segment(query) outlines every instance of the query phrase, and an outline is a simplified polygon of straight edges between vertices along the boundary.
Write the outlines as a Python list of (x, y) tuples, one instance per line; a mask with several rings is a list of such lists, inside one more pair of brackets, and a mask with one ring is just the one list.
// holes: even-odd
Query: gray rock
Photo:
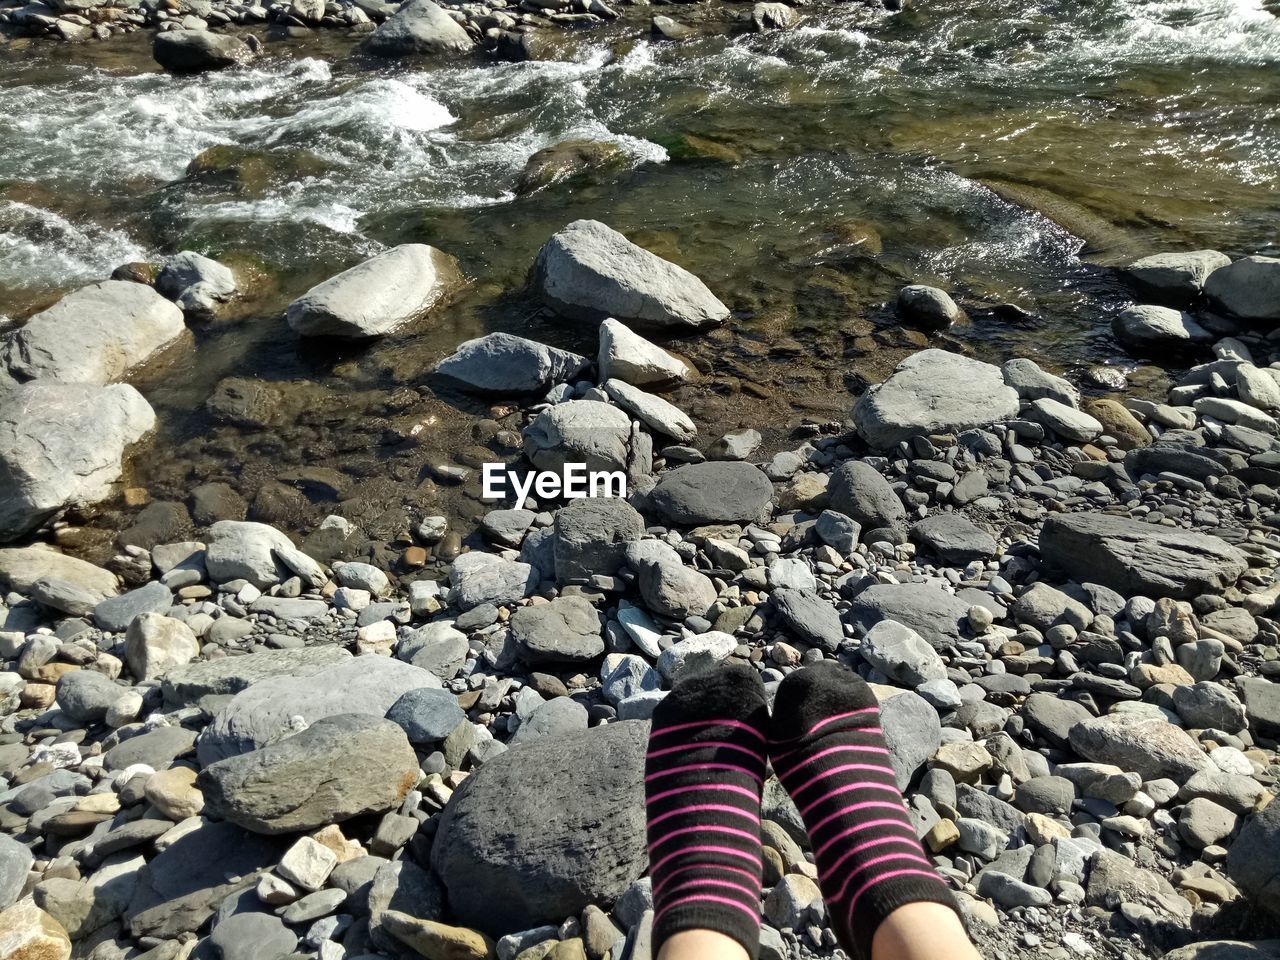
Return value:
[(237, 292), (236, 280), (231, 270), (218, 262), (193, 251), (184, 251), (165, 259), (156, 280), (156, 290), (175, 302), (185, 313), (204, 318), (211, 318), (219, 306), (231, 300)]
[(435, 55), (467, 52), (475, 46), (468, 32), (439, 6), (429, 0), (408, 0), (395, 15), (377, 27), (366, 42), (365, 49), (374, 55), (386, 57), (402, 57), (420, 54)]
[(881, 724), (899, 788), (905, 790), (930, 757), (937, 751), (942, 735), (941, 725), (936, 710), (915, 693), (903, 692), (883, 700), (881, 704)]
[(913, 688), (932, 680), (941, 680), (947, 677), (946, 666), (938, 653), (913, 630), (892, 620), (881, 620), (868, 631), (859, 649), (863, 657), (873, 666), (895, 682)]
[(1185, 780), (1212, 763), (1198, 745), (1185, 731), (1159, 718), (1112, 714), (1082, 721), (1071, 728), (1069, 737), (1071, 745), (1079, 755), (1095, 762), (1114, 764), (1124, 770), (1139, 773), (1144, 780), (1168, 778), (1178, 781)]
[[(426, 313), (462, 283), (462, 277), (455, 260), (435, 248), (422, 244), (404, 244), (390, 249), (316, 285), (289, 305), (285, 316), (291, 328), (302, 336), (331, 336), (360, 339), (383, 336)], [(466, 38), (465, 32), (429, 0), (410, 0), (398, 15), (378, 29), (384, 29), (401, 18), (412, 18), (421, 8), (430, 8)]]
[(751, 15), (751, 22), (753, 29), (757, 32), (764, 32), (775, 29), (787, 29), (795, 25), (800, 19), (799, 14), (792, 8), (784, 3), (776, 2), (759, 2), (754, 5)]
[(1266, 736), (1274, 738), (1280, 735), (1280, 684), (1266, 679), (1256, 678), (1241, 678), (1238, 682), (1244, 696), (1247, 714), (1251, 730)]
[(1000, 872), (986, 870), (983, 874), (977, 890), (980, 896), (988, 897), (1004, 908), (1025, 907), (1045, 907), (1052, 903), (1053, 897), (1049, 891), (1029, 884)]
[(155, 415), (150, 406), (132, 386), (121, 384), (106, 386), (38, 381), (20, 385), (0, 396), (0, 542), (10, 541), (34, 530), (68, 508), (93, 504), (107, 497), (122, 473), (125, 451), (155, 427)]
[(1000, 368), (939, 349), (926, 349), (904, 360), (886, 381), (863, 394), (854, 406), (852, 415), (859, 433), (871, 446), (888, 447), (913, 436), (954, 432), (1017, 417), (1019, 398), (1013, 389), (1005, 385)]
[(1042, 398), (1032, 402), (1028, 418), (1045, 426), (1060, 438), (1079, 443), (1091, 442), (1103, 433), (1103, 425), (1095, 418), (1089, 414), (1051, 398)]
[(886, 478), (877, 470), (868, 464), (855, 460), (845, 463), (832, 473), (828, 486), (828, 496), (831, 509), (850, 517), (866, 530), (885, 528), (905, 533), (906, 511), (900, 499)]
[(210, 933), (209, 940), (220, 951), (222, 960), (278, 960), (292, 953), (298, 947), (298, 937), (277, 917), (264, 913), (248, 912), (233, 915), (218, 923)]
[(807, 589), (778, 588), (772, 591), (770, 598), (774, 609), (786, 627), (805, 642), (833, 654), (844, 640), (844, 631), (839, 614), (831, 603)]
[(33, 854), (29, 848), (6, 834), (0, 833), (0, 910), (4, 910), (18, 900), (34, 862)]
[(1040, 368), (1034, 361), (1024, 358), (1016, 358), (1005, 362), (1001, 369), (1005, 383), (1014, 389), (1022, 400), (1030, 401), (1045, 398), (1053, 399), (1075, 408), (1080, 402), (1080, 395), (1078, 389), (1065, 379), (1049, 373)]
[(599, 335), (598, 368), (600, 380), (616, 379), (642, 387), (661, 387), (688, 379), (692, 375), (689, 367), (681, 360), (632, 331), (627, 326), (612, 318), (607, 318), (601, 322)]
[(253, 51), (241, 38), (232, 35), (202, 30), (180, 29), (156, 34), (153, 44), (153, 57), (160, 66), (173, 73), (193, 73), (226, 68), (252, 59)]
[(135, 936), (175, 938), (180, 934), (200, 929), (228, 897), (254, 886), (260, 873), (274, 866), (285, 848), (277, 841), (248, 833), (228, 822), (202, 821), (197, 828), (181, 836), (153, 858), (141, 872), (137, 886), (124, 916), (129, 931)]
[(622, 564), (626, 544), (640, 539), (643, 534), (644, 522), (640, 514), (625, 500), (605, 497), (573, 499), (555, 515), (553, 545), (556, 579), (561, 584), (585, 582), (594, 576), (614, 576)]
[(95, 605), (93, 612), (94, 622), (104, 631), (117, 633), (126, 631), (136, 617), (144, 613), (164, 614), (169, 612), (174, 602), (173, 593), (160, 581), (153, 581), (136, 589), (121, 595), (104, 599)]
[(140, 680), (152, 680), (164, 675), (169, 669), (188, 663), (200, 653), (199, 641), (184, 621), (154, 613), (141, 613), (133, 620), (126, 634), (125, 658), (131, 672)]
[(654, 431), (684, 443), (690, 442), (697, 434), (696, 426), (683, 411), (661, 398), (623, 381), (605, 380), (601, 386), (615, 403)]
[(584, 463), (588, 471), (627, 471), (631, 419), (621, 410), (607, 403), (591, 400), (571, 400), (543, 410), (523, 432), (524, 453), (538, 469), (564, 474), (566, 463)]
[(1251, 941), (1219, 940), (1197, 942), (1172, 950), (1164, 955), (1165, 960), (1280, 960), (1280, 939)]
[(562, 596), (549, 602), (520, 607), (511, 615), (510, 628), (522, 659), (531, 664), (584, 662), (601, 656), (605, 649), (600, 615), (589, 601), (579, 596)]
[(1161, 253), (1143, 258), (1121, 269), (1121, 273), (1144, 292), (1151, 294), (1163, 302), (1181, 306), (1191, 306), (1199, 296), (1209, 275), (1219, 268), (1230, 264), (1230, 258), (1214, 249), (1197, 251)]
[(1231, 846), (1227, 861), (1227, 871), (1231, 879), (1255, 904), (1274, 918), (1280, 918), (1280, 804), (1273, 802), (1246, 822), (1235, 842)]
[(206, 812), (257, 833), (274, 834), (306, 831), (366, 814), (386, 811), (398, 805), (420, 777), (416, 756), (402, 729), (391, 721), (361, 714), (341, 714), (321, 717), (304, 731), (256, 750), (212, 763), (201, 771), (197, 783), (205, 798)]
[(451, 692), (441, 689), (418, 688), (405, 693), (395, 702), (387, 713), (386, 718), (402, 728), (412, 744), (427, 744), (441, 741), (461, 723), (466, 720), (466, 715)]
[(103, 385), (124, 379), (134, 369), (179, 337), (186, 330), (181, 311), (149, 286), (125, 281), (108, 280), (69, 293), (50, 308), (33, 316), (6, 341), (0, 351), (0, 363), (18, 383), (37, 379), (72, 384)]
[(1100, 849), (1093, 853), (1088, 873), (1087, 902), (1092, 905), (1116, 909), (1122, 902), (1142, 904), (1184, 921), (1190, 918), (1192, 910), (1190, 903), (1179, 895), (1168, 881), (1153, 871), (1138, 867), (1125, 856), (1110, 850)]
[(772, 485), (763, 472), (749, 463), (734, 461), (710, 461), (703, 463), (685, 465), (664, 473), (650, 495), (650, 501), (670, 523), (688, 526), (721, 523), (750, 522), (759, 518), (770, 502), (773, 492)]
[(1191, 685), (1174, 687), (1172, 698), (1174, 707), (1188, 728), (1196, 729), (1212, 728), (1229, 732), (1238, 732), (1246, 727), (1246, 711), (1244, 706), (1234, 694), (1220, 684), (1208, 681), (1202, 681)]
[[(646, 863), (642, 774), (648, 731), (646, 723), (619, 722), (558, 738), (544, 737), (485, 763), (455, 791), (441, 818), (430, 858), (447, 889), (450, 906), (460, 922), (496, 937), (579, 914), (590, 903), (613, 903), (644, 870)], [(547, 810), (556, 810), (556, 817), (547, 819)]]
[(824, 543), (846, 556), (855, 552), (861, 536), (861, 525), (846, 514), (836, 510), (825, 510), (819, 515), (815, 525), (815, 531)]
[(536, 708), (521, 724), (512, 740), (512, 744), (525, 744), (541, 737), (550, 737), (553, 741), (577, 732), (586, 730), (588, 726), (588, 716), (586, 708), (576, 701), (568, 697), (557, 697), (546, 702)]
[(99, 598), (117, 595), (118, 583), (115, 574), (88, 562), (59, 552), (43, 544), (35, 544), (27, 547), (0, 549), (0, 586), (19, 593), (31, 594), (36, 582), (43, 579), (55, 579), (72, 584), (77, 590)]
[(637, 587), (643, 600), (650, 610), (660, 615), (682, 620), (690, 616), (704, 616), (718, 597), (713, 581), (702, 573), (684, 566), (669, 547), (670, 554), (653, 550), (648, 546), (653, 541), (639, 541), (628, 546), (625, 554), (628, 565), (638, 572)]
[(351, 655), (340, 646), (323, 645), (292, 650), (264, 650), (249, 656), (236, 656), (192, 663), (169, 670), (162, 679), (161, 688), (165, 703), (169, 708), (219, 702), (262, 680), (281, 676), (302, 678), (313, 675), (331, 666), (351, 660)]
[(1078, 724), (1091, 720), (1093, 716), (1087, 708), (1075, 701), (1060, 698), (1051, 693), (1037, 692), (1027, 697), (1023, 703), (1020, 712), (1028, 728), (1042, 737), (1053, 746), (1061, 749), (1070, 746), (1070, 731)]
[(544, 393), (554, 384), (576, 380), (590, 364), (586, 357), (507, 333), (495, 332), (480, 338), (466, 341), (435, 367), (436, 374), (472, 392), (489, 395), (515, 395), (531, 393)]
[(1205, 291), (1212, 303), (1219, 308), (1242, 319), (1269, 322), (1280, 320), (1280, 259), (1261, 256), (1250, 256), (1214, 270), (1205, 282)]
[(727, 659), (737, 647), (737, 640), (730, 635), (719, 631), (710, 631), (703, 634), (686, 638), (673, 644), (662, 652), (657, 661), (656, 669), (670, 683), (675, 684), (682, 675), (701, 672)]
[(243, 579), (262, 589), (283, 581), (292, 574), (279, 559), (278, 552), (290, 552), (295, 549), (293, 544), (283, 533), (268, 525), (256, 522), (223, 520), (215, 523), (209, 529), (205, 563), (210, 579), (216, 583)]
[(706, 454), (708, 460), (747, 460), (763, 443), (763, 436), (753, 428), (740, 428), (725, 433), (708, 447)]
[(105, 718), (107, 712), (127, 689), (97, 671), (82, 668), (64, 674), (58, 679), (56, 697), (58, 704), (66, 714), (78, 723), (89, 724), (100, 722)]
[(30, 594), (32, 599), (48, 610), (55, 611), (71, 617), (86, 617), (92, 614), (94, 608), (102, 600), (98, 595), (70, 581), (53, 578), (42, 578), (33, 583)]
[(898, 309), (906, 320), (933, 329), (944, 329), (963, 318), (964, 314), (949, 294), (938, 288), (925, 285), (915, 284), (901, 288), (897, 298)]
[(275, 676), (260, 680), (238, 693), (200, 734), (198, 753), (202, 765), (252, 751), (288, 736), (303, 724), (313, 724), (326, 717), (357, 713), (381, 719), (403, 694), (419, 688), (440, 688), (440, 681), (431, 673), (401, 661), (375, 655), (347, 659), (304, 676)]
[(1191, 800), (1184, 805), (1178, 819), (1178, 832), (1183, 841), (1194, 849), (1201, 850), (1206, 847), (1223, 841), (1233, 833), (1238, 823), (1237, 814), (1205, 797), (1198, 797)]
[(1080, 632), (1091, 624), (1094, 616), (1086, 605), (1063, 592), (1043, 582), (1035, 582), (1022, 594), (1009, 610), (1015, 622), (1029, 624), (1043, 633), (1058, 625), (1070, 625)]
[(874, 584), (855, 596), (849, 612), (850, 620), (867, 631), (882, 620), (893, 620), (911, 629), (936, 649), (941, 650), (958, 642), (967, 619), (970, 604), (933, 586), (918, 584)]
[(1100, 513), (1056, 514), (1045, 521), (1039, 540), (1042, 557), (1078, 579), (1101, 583), (1127, 596), (1142, 595), (1188, 599), (1202, 593), (1216, 593), (1233, 584), (1248, 567), (1243, 553), (1216, 536), (1160, 526)]
[(1154, 305), (1138, 305), (1126, 309), (1117, 314), (1112, 321), (1112, 329), (1117, 340), (1129, 347), (1142, 351), (1177, 349), (1185, 349), (1194, 344), (1211, 342), (1215, 336), (1199, 324), (1189, 313)]
[(466, 659), (469, 648), (467, 636), (447, 622), (442, 621), (425, 625), (412, 633), (401, 641), (396, 651), (397, 658), (429, 672), (442, 680), (454, 679)]
[(937, 513), (918, 522), (911, 529), (912, 540), (928, 549), (946, 564), (964, 565), (974, 560), (986, 560), (995, 557), (998, 550), (995, 538), (959, 513)]
[(534, 267), (534, 286), (544, 301), (561, 314), (571, 318), (597, 321), (612, 317), (636, 328), (661, 330), (688, 331), (718, 325), (728, 318), (729, 310), (693, 274), (631, 243), (616, 231), (597, 221), (577, 220), (553, 236), (539, 251)]
[(502, 604), (514, 602), (523, 598), (533, 591), (537, 584), (537, 573), (530, 564), (505, 560), (494, 555), (473, 551), (458, 557), (450, 568), (450, 583), (453, 589), (453, 600), (461, 610), (469, 610), (484, 603)]
[(409, 948), (392, 933), (389, 921), (398, 913), (425, 919), (442, 920), (445, 916), (445, 893), (438, 877), (416, 865), (412, 860), (404, 859), (389, 863), (381, 862), (369, 884), (366, 902), (360, 905), (360, 912), (369, 911), (369, 939), (380, 953), (406, 960), (419, 955)]

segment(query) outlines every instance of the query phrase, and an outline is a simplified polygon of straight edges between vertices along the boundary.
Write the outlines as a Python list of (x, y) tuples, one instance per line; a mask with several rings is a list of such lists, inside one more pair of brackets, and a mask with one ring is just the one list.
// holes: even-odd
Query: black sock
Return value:
[(878, 704), (869, 687), (851, 670), (835, 661), (825, 661), (791, 673), (778, 687), (770, 730), (770, 755), (774, 768), (801, 813), (812, 844), (830, 923), (842, 945), (857, 958), (870, 959), (872, 941), (880, 923), (895, 909), (912, 902), (932, 901), (957, 909), (953, 896), (924, 853), (905, 808), (880, 726)]
[(760, 800), (766, 761), (767, 704), (760, 676), (749, 666), (727, 666), (681, 680), (655, 710), (646, 761), (645, 781), (650, 865), (655, 907), (652, 950), (655, 958), (663, 942), (675, 933), (693, 929), (715, 930), (739, 942), (753, 960), (758, 956), (762, 870), (760, 830)]

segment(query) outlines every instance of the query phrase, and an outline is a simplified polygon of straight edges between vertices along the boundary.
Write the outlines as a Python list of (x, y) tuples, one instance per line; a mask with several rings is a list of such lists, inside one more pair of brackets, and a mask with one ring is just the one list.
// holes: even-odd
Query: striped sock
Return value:
[(697, 929), (718, 931), (740, 943), (752, 960), (758, 957), (762, 875), (762, 850), (760, 832), (761, 793), (766, 762), (767, 703), (759, 674), (749, 666), (727, 666), (681, 680), (655, 710), (646, 761), (645, 780), (650, 866), (655, 908), (652, 949), (655, 958), (663, 942), (678, 931)]
[(932, 901), (956, 908), (954, 898), (925, 855), (905, 808), (879, 722), (878, 704), (868, 685), (837, 661), (823, 661), (790, 674), (778, 687), (770, 731), (770, 754), (774, 769), (798, 808), (810, 838), (831, 925), (843, 947), (857, 958), (870, 958), (872, 941), (880, 923), (895, 909), (912, 902)]

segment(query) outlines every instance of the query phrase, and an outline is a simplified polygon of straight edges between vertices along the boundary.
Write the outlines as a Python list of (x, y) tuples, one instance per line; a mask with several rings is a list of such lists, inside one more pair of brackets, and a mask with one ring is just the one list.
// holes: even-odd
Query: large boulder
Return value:
[(1139, 595), (1188, 599), (1203, 593), (1218, 593), (1235, 582), (1248, 568), (1244, 554), (1218, 537), (1099, 513), (1076, 513), (1051, 516), (1042, 527), (1039, 546), (1043, 557), (1078, 580), (1101, 584), (1128, 596)]
[(926, 349), (904, 360), (886, 381), (863, 394), (853, 408), (852, 415), (859, 434), (874, 447), (890, 447), (913, 436), (946, 433), (987, 425), (1016, 417), (1019, 409), (1019, 398), (1015, 390), (1005, 384), (1001, 368), (939, 349)]
[(193, 73), (226, 68), (252, 59), (253, 50), (246, 42), (235, 36), (203, 30), (180, 29), (157, 34), (153, 44), (153, 57), (160, 66), (173, 73)]
[(1214, 270), (1205, 282), (1205, 291), (1212, 303), (1219, 308), (1242, 319), (1272, 322), (1280, 320), (1280, 257), (1250, 256)]
[(415, 752), (402, 728), (393, 721), (366, 714), (343, 714), (322, 717), (301, 732), (253, 751), (214, 762), (203, 769), (196, 783), (204, 795), (206, 812), (256, 833), (277, 834), (311, 830), (366, 814), (383, 812), (399, 805), (421, 776)]
[(175, 340), (185, 329), (182, 312), (177, 306), (146, 285), (124, 281), (110, 280), (75, 290), (44, 311), (33, 316), (9, 338), (0, 351), (0, 360), (17, 382), (39, 379), (81, 384), (107, 384), (123, 379), (129, 372)]
[(447, 888), (450, 906), (460, 922), (497, 937), (577, 915), (589, 904), (610, 905), (643, 871), (646, 864), (643, 771), (649, 724), (629, 720), (558, 737), (541, 737), (489, 761), (464, 781), (445, 808), (432, 850), (432, 864)]
[(1280, 803), (1274, 801), (1247, 821), (1230, 850), (1227, 863), (1228, 874), (1234, 883), (1259, 906), (1275, 919), (1280, 920)]
[(1111, 714), (1080, 721), (1069, 730), (1070, 746), (1081, 756), (1094, 762), (1112, 764), (1127, 772), (1136, 772), (1145, 780), (1168, 778), (1180, 783), (1213, 764), (1193, 738), (1182, 729), (1158, 717), (1139, 717), (1121, 714)]
[(763, 472), (751, 464), (739, 461), (709, 461), (704, 463), (685, 465), (664, 473), (650, 495), (650, 501), (670, 523), (689, 526), (719, 523), (753, 522), (758, 519), (769, 504), (773, 493), (772, 484)]
[(236, 695), (201, 733), (198, 744), (198, 756), (202, 765), (257, 749), (295, 733), (301, 723), (310, 725), (325, 717), (343, 714), (362, 714), (382, 719), (402, 694), (417, 688), (441, 688), (441, 681), (428, 671), (402, 661), (372, 654), (345, 660), (305, 676), (274, 676), (254, 683)]
[(379, 337), (424, 314), (463, 283), (456, 260), (433, 247), (422, 244), (405, 244), (390, 249), (316, 285), (288, 306), (286, 317), (291, 329), (304, 336), (332, 336), (356, 339)]
[(154, 429), (155, 415), (149, 404), (132, 386), (121, 384), (106, 386), (38, 381), (24, 384), (0, 396), (0, 543), (31, 532), (69, 507), (90, 505), (106, 498), (121, 475), (126, 449)]
[(590, 365), (586, 357), (507, 333), (498, 332), (466, 341), (435, 367), (435, 374), (471, 392), (492, 395), (514, 395), (546, 392), (553, 384), (575, 380)]
[(523, 432), (523, 443), (526, 456), (539, 469), (563, 474), (567, 463), (583, 463), (588, 471), (625, 471), (627, 467), (631, 421), (625, 412), (607, 403), (591, 400), (571, 400), (551, 407), (541, 412)]
[(560, 313), (570, 318), (597, 321), (612, 317), (636, 327), (659, 330), (697, 330), (722, 323), (729, 317), (729, 311), (695, 275), (628, 241), (622, 234), (595, 220), (577, 220), (557, 233), (539, 251), (533, 270), (533, 284), (543, 300)]
[(410, 0), (403, 4), (398, 12), (379, 26), (366, 40), (365, 49), (374, 55), (388, 57), (401, 57), (419, 54), (435, 55), (466, 52), (474, 47), (474, 42), (464, 27), (451, 18), (440, 6), (430, 0)]

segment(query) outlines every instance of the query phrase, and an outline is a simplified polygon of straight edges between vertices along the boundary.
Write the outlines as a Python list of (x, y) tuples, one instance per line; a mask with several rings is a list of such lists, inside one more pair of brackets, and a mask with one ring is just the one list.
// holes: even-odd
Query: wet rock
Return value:
[(751, 464), (734, 461), (711, 461), (699, 464), (689, 464), (664, 473), (650, 495), (651, 502), (671, 523), (687, 526), (716, 523), (749, 522), (758, 519), (768, 505), (773, 493), (772, 485), (764, 473)]
[(1215, 306), (1243, 319), (1270, 322), (1280, 320), (1280, 259), (1261, 256), (1250, 256), (1214, 270), (1205, 282), (1205, 292)]
[(631, 326), (661, 330), (698, 330), (724, 322), (730, 312), (693, 274), (631, 243), (616, 231), (597, 221), (576, 220), (551, 238), (539, 252), (534, 267), (534, 286), (543, 299), (554, 309), (570, 318), (597, 321), (612, 317)]
[(1197, 251), (1162, 253), (1143, 258), (1121, 269), (1121, 273), (1142, 292), (1152, 295), (1162, 302), (1177, 306), (1191, 306), (1201, 294), (1208, 276), (1217, 269), (1231, 263), (1230, 258), (1214, 249)]
[(226, 68), (252, 59), (253, 49), (239, 37), (202, 30), (180, 29), (159, 33), (155, 37), (152, 50), (155, 61), (166, 70), (173, 73), (193, 73)]
[(118, 381), (173, 341), (186, 329), (179, 308), (143, 284), (109, 280), (70, 292), (50, 308), (31, 317), (0, 349), (0, 361), (16, 381), (42, 380), (66, 383), (102, 385)]
[(470, 391), (491, 395), (513, 395), (544, 392), (556, 383), (573, 381), (583, 373), (589, 362), (585, 357), (511, 334), (498, 332), (464, 342), (434, 368), (437, 375)]
[(567, 463), (584, 463), (588, 471), (625, 471), (627, 467), (631, 425), (630, 418), (621, 410), (604, 402), (589, 400), (571, 400), (543, 410), (523, 432), (524, 455), (539, 469), (563, 474)]
[(1018, 412), (1018, 395), (1004, 381), (1000, 368), (939, 349), (928, 349), (915, 354), (903, 361), (886, 381), (863, 394), (854, 406), (852, 415), (859, 433), (871, 446), (888, 447), (913, 436), (952, 432), (990, 424), (1015, 417)]
[(599, 335), (598, 370), (602, 382), (612, 379), (620, 380), (640, 387), (660, 387), (689, 379), (692, 374), (687, 365), (676, 357), (632, 331), (625, 325), (610, 317), (601, 322)]
[(107, 497), (121, 474), (126, 450), (154, 428), (156, 417), (150, 406), (132, 386), (121, 384), (105, 386), (38, 381), (21, 385), (0, 396), (0, 543), (31, 532), (69, 507), (93, 504)]
[(1186, 348), (1193, 344), (1211, 342), (1214, 338), (1213, 334), (1200, 325), (1189, 313), (1154, 305), (1138, 305), (1123, 310), (1112, 320), (1112, 330), (1117, 339), (1128, 347), (1143, 351)]
[(759, 2), (753, 7), (751, 15), (751, 22), (753, 29), (757, 32), (765, 32), (771, 30), (787, 29), (795, 25), (799, 20), (799, 14), (791, 7), (783, 3), (775, 2)]
[[(646, 863), (642, 772), (649, 725), (638, 722), (619, 722), (557, 738), (541, 738), (487, 762), (456, 790), (445, 809), (432, 849), (432, 864), (447, 888), (449, 904), (460, 922), (496, 937), (579, 914), (590, 903), (612, 903), (642, 872)], [(557, 810), (556, 817), (548, 821), (546, 810)]]
[(402, 57), (416, 55), (439, 55), (468, 52), (475, 44), (465, 29), (448, 15), (441, 7), (429, 0), (408, 0), (395, 15), (380, 25), (366, 41), (365, 49), (374, 55), (386, 57)]
[(1113, 764), (1123, 770), (1136, 772), (1146, 780), (1166, 778), (1181, 781), (1208, 767), (1211, 762), (1195, 741), (1184, 730), (1158, 718), (1112, 714), (1081, 721), (1072, 727), (1069, 736), (1071, 746), (1080, 756), (1096, 762)]
[(588, 170), (602, 170), (620, 166), (625, 162), (626, 156), (620, 147), (612, 143), (588, 140), (568, 140), (542, 149), (533, 154), (526, 163), (516, 187), (517, 194), (526, 195), (570, 179)]
[(416, 756), (401, 727), (388, 720), (360, 714), (341, 714), (322, 717), (300, 733), (243, 754), (212, 763), (201, 772), (198, 783), (210, 813), (257, 833), (272, 834), (306, 831), (366, 814), (385, 811), (399, 804), (420, 777)]
[(232, 299), (237, 291), (236, 279), (230, 269), (214, 260), (192, 251), (183, 251), (176, 255), (166, 258), (157, 276), (156, 289), (162, 294), (175, 302), (185, 313), (204, 318), (212, 317), (219, 307)]
[(0, 956), (14, 960), (70, 960), (72, 945), (65, 928), (55, 919), (27, 898), (0, 912)]
[[(205, 402), (205, 408), (216, 421), (252, 428), (266, 427), (275, 421), (283, 398), (279, 390), (260, 380), (238, 377), (228, 377), (220, 381)], [(218, 516), (214, 519), (243, 519), (246, 509), (240, 496), (235, 493), (235, 500), (238, 504), (227, 517)]]
[(945, 329), (965, 316), (963, 312), (948, 293), (940, 289), (925, 285), (908, 285), (899, 291), (897, 302), (899, 311), (907, 321), (932, 329)]
[[(404, 244), (386, 251), (318, 284), (288, 306), (286, 317), (291, 328), (302, 336), (331, 336), (359, 339), (382, 336), (423, 315), (463, 283), (462, 276), (455, 260), (435, 248), (421, 244)], [(419, 8), (430, 7), (465, 36), (465, 32), (429, 0), (410, 0), (394, 20)]]
[(603, 654), (605, 647), (600, 616), (591, 603), (581, 597), (565, 596), (544, 604), (536, 604), (519, 608), (510, 618), (511, 634), (517, 644), (521, 656), (527, 663), (536, 664), (552, 662), (579, 662), (591, 660)]
[(1044, 524), (1039, 543), (1044, 558), (1076, 578), (1108, 586), (1126, 596), (1143, 595), (1187, 599), (1202, 593), (1216, 593), (1235, 582), (1248, 566), (1242, 553), (1218, 537), (1098, 513), (1080, 513), (1051, 516)]

